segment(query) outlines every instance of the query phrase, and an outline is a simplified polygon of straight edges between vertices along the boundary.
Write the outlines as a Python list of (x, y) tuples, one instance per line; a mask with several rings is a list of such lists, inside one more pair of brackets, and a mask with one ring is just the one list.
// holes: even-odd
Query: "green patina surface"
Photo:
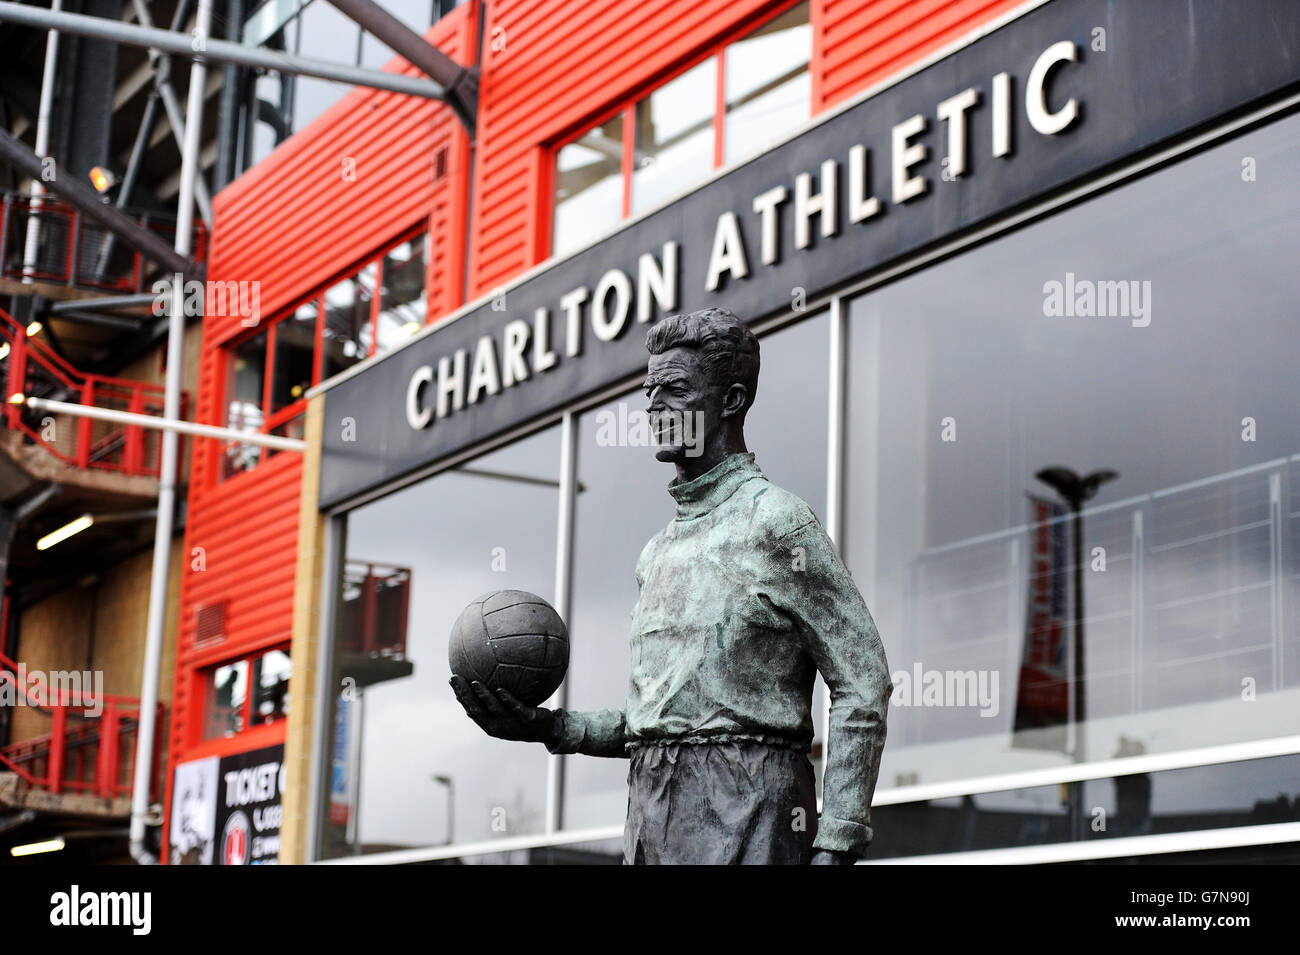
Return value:
[(887, 706), (892, 687), (883, 647), (868, 608), (824, 530), (805, 501), (767, 481), (749, 453), (732, 454), (699, 479), (668, 485), (677, 507), (676, 517), (643, 549), (636, 571), (640, 591), (631, 627), (632, 662), (625, 709), (564, 713), (555, 752), (624, 757), (629, 747), (652, 741), (748, 740), (807, 751), (813, 738), (812, 689), (817, 671), (822, 673), (833, 701), (817, 848), (861, 855), (871, 840), (870, 807), (885, 739)]

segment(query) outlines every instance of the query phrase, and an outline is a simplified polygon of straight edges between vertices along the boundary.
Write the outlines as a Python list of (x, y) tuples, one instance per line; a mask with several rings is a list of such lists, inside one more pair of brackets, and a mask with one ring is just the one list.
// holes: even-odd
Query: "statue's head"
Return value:
[(744, 451), (743, 423), (756, 394), (759, 371), (759, 343), (754, 333), (735, 315), (726, 309), (710, 308), (666, 318), (651, 328), (646, 339), (650, 356), (645, 384), (652, 431), (659, 446), (657, 460), (680, 463), (692, 461), (709, 468), (731, 452)]

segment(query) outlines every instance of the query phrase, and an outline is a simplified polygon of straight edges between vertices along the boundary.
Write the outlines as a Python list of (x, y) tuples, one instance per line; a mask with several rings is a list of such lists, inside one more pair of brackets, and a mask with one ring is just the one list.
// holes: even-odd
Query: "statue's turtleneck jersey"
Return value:
[[(749, 453), (734, 453), (696, 479), (669, 483), (677, 515), (643, 550), (636, 569), (640, 597), (632, 613), (630, 679), (625, 710), (562, 713), (560, 734), (552, 752), (622, 756), (639, 746), (744, 741), (807, 751), (813, 739), (812, 688), (817, 671), (826, 679), (833, 702), (822, 811), (815, 847), (861, 854), (871, 840), (869, 807), (884, 740), (885, 709), (892, 689), (876, 627), (850, 575), (811, 509), (800, 498), (770, 483)], [(576, 640), (614, 638), (610, 635), (577, 635)]]

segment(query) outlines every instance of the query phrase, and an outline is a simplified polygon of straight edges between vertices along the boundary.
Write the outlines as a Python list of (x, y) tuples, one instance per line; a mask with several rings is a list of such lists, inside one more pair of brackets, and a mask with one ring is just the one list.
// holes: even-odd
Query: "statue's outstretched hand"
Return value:
[(499, 739), (536, 742), (550, 742), (555, 729), (555, 713), (549, 709), (530, 706), (519, 701), (504, 689), (497, 690), (495, 694), (479, 681), (471, 682), (453, 674), (449, 681), (457, 698), (469, 716), (489, 735)]

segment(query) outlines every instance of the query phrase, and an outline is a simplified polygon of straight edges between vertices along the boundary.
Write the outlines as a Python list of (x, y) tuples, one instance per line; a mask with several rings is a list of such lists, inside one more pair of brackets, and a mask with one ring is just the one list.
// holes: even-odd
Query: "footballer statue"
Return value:
[[(551, 753), (629, 759), (624, 864), (848, 864), (863, 856), (872, 839), (870, 807), (886, 735), (887, 706), (892, 687), (883, 647), (867, 606), (826, 533), (805, 501), (769, 482), (746, 447), (743, 422), (756, 396), (760, 345), (746, 325), (728, 310), (713, 308), (665, 318), (648, 332), (649, 364), (644, 386), (658, 460), (675, 465), (676, 477), (667, 487), (676, 505), (675, 519), (646, 545), (635, 567), (639, 593), (631, 624), (631, 670), (625, 709), (582, 712), (544, 709), (524, 702), (508, 690), (457, 674), (450, 681), (465, 711), (492, 737), (543, 743)], [(814, 728), (813, 686), (819, 671), (829, 688), (831, 707), (820, 817), (809, 754)], [(682, 428), (689, 415), (696, 429)]]

